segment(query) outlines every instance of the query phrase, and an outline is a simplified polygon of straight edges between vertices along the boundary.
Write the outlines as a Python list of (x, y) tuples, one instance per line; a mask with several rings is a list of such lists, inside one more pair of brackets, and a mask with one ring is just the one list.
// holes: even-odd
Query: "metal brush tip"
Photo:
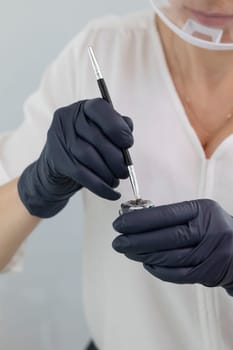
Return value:
[(99, 65), (96, 58), (93, 50), (92, 47), (88, 47), (88, 51), (89, 55), (93, 68), (95, 75), (97, 80), (102, 79), (103, 79), (103, 77), (101, 73)]

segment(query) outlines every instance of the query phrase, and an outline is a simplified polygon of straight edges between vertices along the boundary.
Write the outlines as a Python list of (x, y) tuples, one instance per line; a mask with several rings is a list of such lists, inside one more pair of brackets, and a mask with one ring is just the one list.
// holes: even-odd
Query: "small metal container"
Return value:
[(121, 215), (132, 211), (134, 210), (138, 210), (148, 208), (156, 206), (149, 200), (146, 200), (140, 199), (138, 200), (132, 200), (125, 202), (121, 204), (121, 209), (119, 210), (119, 214)]

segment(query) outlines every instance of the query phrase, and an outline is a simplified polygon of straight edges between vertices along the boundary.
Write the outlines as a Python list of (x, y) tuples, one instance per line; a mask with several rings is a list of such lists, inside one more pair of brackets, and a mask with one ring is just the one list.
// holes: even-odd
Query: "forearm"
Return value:
[(21, 244), (28, 236), (33, 230), (41, 219), (30, 215), (22, 203), (19, 197), (17, 187), (17, 183), (18, 179), (16, 179), (0, 187), (0, 270), (4, 269)]

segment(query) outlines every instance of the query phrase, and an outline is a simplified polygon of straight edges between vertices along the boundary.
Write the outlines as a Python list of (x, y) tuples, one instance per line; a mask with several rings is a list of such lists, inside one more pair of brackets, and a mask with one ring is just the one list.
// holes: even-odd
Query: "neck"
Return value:
[[(186, 114), (195, 130), (203, 146), (211, 145), (211, 140), (219, 136), (219, 132), (226, 131), (228, 135), (233, 129), (232, 118), (228, 119), (233, 115), (232, 95), (233, 87), (233, 51), (211, 51), (193, 46), (185, 42), (176, 35), (164, 24), (158, 18), (157, 25), (169, 69), (177, 91), (186, 111)], [(186, 101), (189, 101), (187, 105)]]
[(174, 33), (158, 18), (157, 21), (157, 25), (168, 61), (169, 64), (169, 58), (172, 60), (175, 56), (183, 70), (183, 74), (187, 79), (187, 80), (195, 85), (205, 87), (209, 90), (216, 89), (216, 86), (224, 84), (226, 89), (226, 85), (231, 84), (231, 88), (233, 88), (233, 51), (215, 51), (204, 49), (191, 45), (180, 38)]

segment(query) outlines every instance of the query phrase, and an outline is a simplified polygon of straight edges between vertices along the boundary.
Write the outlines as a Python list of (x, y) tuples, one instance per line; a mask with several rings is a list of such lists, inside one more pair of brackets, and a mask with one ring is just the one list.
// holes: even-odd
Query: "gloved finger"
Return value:
[(179, 249), (159, 252), (148, 254), (144, 258), (143, 263), (150, 265), (154, 265), (164, 267), (193, 267), (198, 265), (204, 261), (204, 259), (200, 256), (199, 255), (194, 253), (194, 249), (192, 248), (187, 248), (183, 249)]
[(122, 116), (122, 117), (128, 125), (131, 131), (132, 133), (134, 129), (134, 127), (132, 119), (126, 116)]
[(121, 233), (137, 233), (156, 230), (167, 227), (186, 224), (190, 220), (194, 219), (198, 214), (198, 209), (196, 201), (184, 201), (186, 202), (175, 203), (175, 204), (159, 206), (155, 207), (138, 210), (133, 211), (120, 216), (113, 222), (113, 226), (115, 230)]
[(198, 282), (194, 277), (192, 273), (193, 267), (177, 267), (179, 268), (171, 267), (165, 267), (155, 266), (147, 264), (143, 264), (144, 268), (154, 276), (164, 281), (169, 282), (180, 284), (192, 283), (196, 283)]
[(105, 136), (97, 126), (93, 123), (87, 120), (84, 116), (80, 115), (79, 120), (79, 127), (76, 131), (78, 136), (82, 138), (95, 147), (102, 157), (115, 177), (121, 179), (125, 179), (129, 176), (128, 169), (125, 163), (123, 155), (122, 150), (116, 146), (109, 140)]
[(166, 250), (171, 250), (196, 246), (200, 240), (200, 236), (197, 230), (190, 231), (189, 227), (186, 225), (178, 225), (180, 226), (171, 227), (155, 231), (133, 234), (127, 234), (121, 235), (115, 238), (112, 244), (115, 250), (121, 253), (151, 253), (158, 252)]
[(146, 254), (140, 254), (128, 253), (123, 254), (129, 259), (134, 261), (143, 263), (146, 258), (148, 254), (144, 253)]
[(123, 148), (130, 148), (133, 144), (133, 136), (129, 126), (118, 112), (113, 109), (110, 103), (100, 98), (89, 100), (85, 102), (83, 110), (87, 118), (96, 124), (102, 131), (106, 136), (108, 138), (117, 146)]
[(95, 148), (87, 142), (80, 138), (79, 138), (77, 139), (76, 139), (74, 144), (71, 145), (72, 149), (70, 151), (72, 152), (72, 156), (80, 163), (86, 167), (94, 173), (110, 186), (115, 187), (119, 185), (119, 180), (116, 178), (114, 176), (108, 167)]
[(186, 248), (184, 249), (179, 249), (159, 252), (143, 254), (135, 254), (131, 256), (131, 254), (127, 254), (127, 258), (132, 258), (145, 264), (164, 267), (194, 267), (200, 264), (205, 261), (205, 257), (194, 253), (194, 248)]
[(75, 171), (71, 174), (71, 178), (75, 181), (79, 183), (86, 188), (98, 196), (99, 196), (105, 199), (112, 200), (118, 200), (121, 196), (120, 192), (115, 191), (94, 173), (80, 164), (77, 167), (76, 171)]
[(130, 259), (136, 261), (141, 262), (145, 264), (152, 265), (167, 267), (185, 267), (196, 266), (203, 261), (198, 255), (192, 254), (194, 249), (190, 248), (184, 248), (186, 249), (171, 250), (152, 253), (128, 253), (124, 254)]

